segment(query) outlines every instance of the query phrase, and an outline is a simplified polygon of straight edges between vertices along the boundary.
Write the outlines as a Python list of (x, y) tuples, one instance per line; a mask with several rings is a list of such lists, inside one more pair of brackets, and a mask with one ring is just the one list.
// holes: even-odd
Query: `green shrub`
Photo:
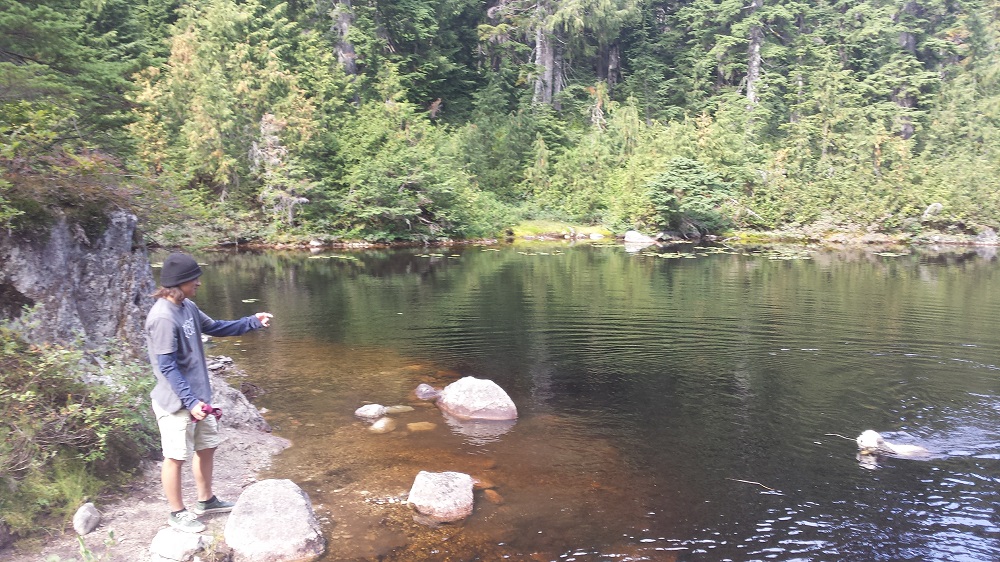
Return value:
[(731, 226), (731, 221), (724, 208), (732, 198), (732, 187), (699, 161), (680, 157), (671, 160), (666, 166), (666, 170), (647, 184), (648, 196), (663, 227), (685, 231), (694, 226), (700, 233), (721, 231)]
[[(36, 345), (25, 343), (11, 326), (0, 326), (0, 432), (7, 436), (0, 444), (0, 520), (6, 521), (15, 533), (38, 529), (53, 517), (65, 522), (80, 504), (131, 472), (150, 451), (154, 443), (155, 429), (143, 406), (151, 380), (145, 367), (108, 352), (99, 362), (77, 350), (55, 345)], [(85, 377), (100, 377), (107, 384), (83, 382)]]

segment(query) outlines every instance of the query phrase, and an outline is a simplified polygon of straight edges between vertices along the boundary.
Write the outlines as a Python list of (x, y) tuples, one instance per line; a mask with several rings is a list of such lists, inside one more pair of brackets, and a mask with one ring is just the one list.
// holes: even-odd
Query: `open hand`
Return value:
[(254, 315), (262, 325), (264, 328), (269, 327), (270, 320), (273, 316), (272, 314), (265, 312), (259, 312)]

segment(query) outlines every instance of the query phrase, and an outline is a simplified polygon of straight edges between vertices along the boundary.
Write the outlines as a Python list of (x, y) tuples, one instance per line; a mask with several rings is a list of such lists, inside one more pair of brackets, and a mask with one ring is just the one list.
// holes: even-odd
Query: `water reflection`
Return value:
[(443, 418), (452, 431), (465, 437), (467, 443), (475, 445), (484, 445), (495, 441), (510, 431), (516, 425), (516, 420), (465, 420), (456, 418), (446, 413), (442, 413)]
[[(265, 337), (216, 344), (214, 352), (232, 355), (268, 393), (261, 398), (275, 429), (295, 443), (275, 463), (274, 474), (297, 480), (327, 515), (332, 560), (614, 559), (687, 560), (988, 560), (1000, 558), (996, 488), (1000, 416), (996, 379), (997, 262), (971, 251), (958, 253), (787, 251), (725, 253), (688, 246), (627, 252), (615, 244), (492, 249), (473, 247), (439, 253), (420, 250), (302, 254), (208, 255), (199, 303), (213, 317), (232, 317), (266, 308), (277, 316)], [(456, 431), (433, 405), (419, 400), (412, 391), (422, 382), (438, 388), (467, 375), (494, 380), (512, 396), (521, 415), (516, 425), (485, 438)], [(386, 500), (404, 495), (418, 470), (458, 470), (492, 482), (496, 503), (477, 491), (475, 514), (461, 525), (429, 530), (413, 523), (404, 505)], [(879, 471), (859, 467), (856, 443), (826, 434), (856, 435), (870, 428), (920, 444), (937, 453), (931, 460), (878, 459)], [(412, 405), (394, 432), (376, 436), (351, 414), (366, 402)], [(432, 431), (407, 431), (408, 423), (436, 423)]]

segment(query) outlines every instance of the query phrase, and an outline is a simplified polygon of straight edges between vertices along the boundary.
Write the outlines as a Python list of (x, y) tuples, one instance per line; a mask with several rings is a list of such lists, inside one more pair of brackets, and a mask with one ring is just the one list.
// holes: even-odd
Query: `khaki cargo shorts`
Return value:
[(153, 401), (152, 405), (160, 432), (162, 452), (165, 458), (183, 461), (189, 460), (195, 451), (216, 448), (222, 443), (223, 439), (220, 433), (218, 422), (215, 416), (210, 415), (197, 423), (192, 421), (190, 412), (186, 409), (181, 409), (176, 412), (170, 413), (165, 411)]

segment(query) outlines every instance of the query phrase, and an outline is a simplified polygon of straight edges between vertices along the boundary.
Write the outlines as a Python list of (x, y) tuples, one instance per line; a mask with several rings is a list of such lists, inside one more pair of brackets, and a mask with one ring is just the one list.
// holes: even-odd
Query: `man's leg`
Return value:
[(214, 464), (214, 455), (216, 448), (209, 448), (195, 451), (192, 468), (197, 489), (198, 501), (208, 501), (213, 497), (212, 484)]
[(163, 490), (168, 502), (171, 511), (176, 512), (184, 509), (181, 482), (181, 472), (184, 461), (175, 459), (165, 458), (162, 465), (161, 474), (161, 479)]

